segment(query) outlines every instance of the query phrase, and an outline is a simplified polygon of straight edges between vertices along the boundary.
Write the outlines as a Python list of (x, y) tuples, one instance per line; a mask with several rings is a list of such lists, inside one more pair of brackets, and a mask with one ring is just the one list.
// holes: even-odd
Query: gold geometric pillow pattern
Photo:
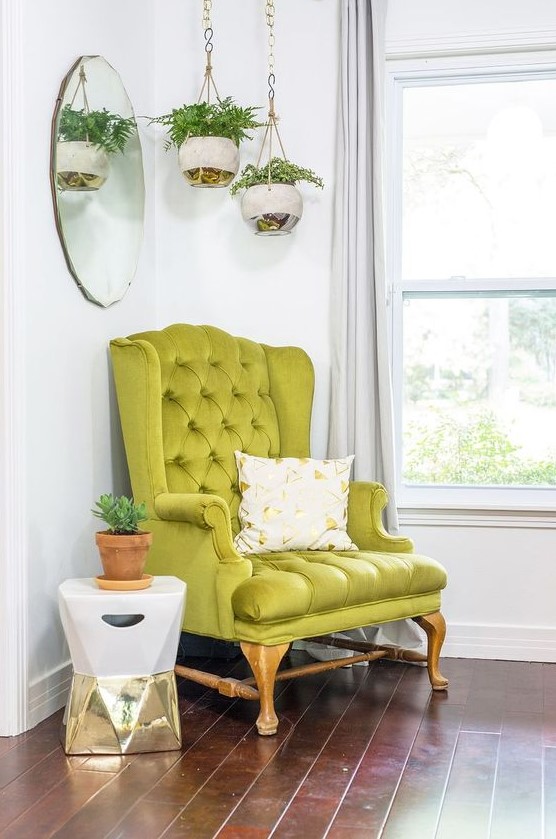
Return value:
[(310, 458), (263, 458), (236, 451), (235, 455), (238, 469), (239, 485), (242, 497), (238, 513), (242, 528), (234, 541), (235, 548), (243, 554), (298, 550), (357, 550), (346, 532), (350, 469), (354, 456), (344, 458), (319, 460)]

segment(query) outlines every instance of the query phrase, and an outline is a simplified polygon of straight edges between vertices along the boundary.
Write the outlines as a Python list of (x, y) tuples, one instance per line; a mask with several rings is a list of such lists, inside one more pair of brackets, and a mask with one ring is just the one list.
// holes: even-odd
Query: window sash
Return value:
[[(391, 315), (391, 350), (395, 424), (397, 498), (399, 508), (530, 510), (556, 510), (556, 488), (414, 485), (404, 484), (402, 479), (403, 409), (403, 296), (494, 296), (497, 292), (501, 296), (547, 295), (556, 291), (556, 277), (534, 277), (485, 279), (454, 277), (433, 280), (425, 278), (409, 280), (402, 278), (402, 209), (403, 94), (405, 88), (413, 86), (504, 82), (540, 79), (556, 79), (556, 62), (544, 56), (542, 66), (534, 64), (518, 67), (500, 64), (500, 56), (493, 60), (492, 66), (485, 66), (485, 58), (466, 59), (458, 66), (456, 58), (447, 68), (445, 59), (428, 61), (425, 70), (423, 60), (396, 62), (404, 67), (393, 66), (387, 74), (387, 108), (388, 154), (386, 165), (388, 190), (386, 195), (388, 224), (387, 257), (387, 277)], [(470, 66), (475, 60), (483, 66)]]

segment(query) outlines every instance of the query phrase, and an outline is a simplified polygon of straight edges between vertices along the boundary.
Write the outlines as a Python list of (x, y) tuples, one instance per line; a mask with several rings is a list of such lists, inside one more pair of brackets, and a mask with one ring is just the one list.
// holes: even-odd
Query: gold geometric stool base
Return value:
[(173, 670), (154, 675), (134, 677), (97, 677), (74, 673), (61, 733), (61, 741), (66, 754), (124, 754), (173, 750), (181, 748), (181, 730), (175, 674)]

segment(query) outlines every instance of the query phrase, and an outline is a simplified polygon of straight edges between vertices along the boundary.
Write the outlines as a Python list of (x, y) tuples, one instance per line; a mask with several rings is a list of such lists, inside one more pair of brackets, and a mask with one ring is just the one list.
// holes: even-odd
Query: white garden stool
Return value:
[(102, 591), (93, 578), (65, 580), (59, 587), (59, 610), (71, 656), (74, 672), (62, 728), (62, 743), (66, 754), (124, 754), (179, 749), (181, 745), (181, 730), (174, 668), (182, 625), (186, 587), (184, 582), (173, 576), (156, 576), (149, 588), (135, 591)]

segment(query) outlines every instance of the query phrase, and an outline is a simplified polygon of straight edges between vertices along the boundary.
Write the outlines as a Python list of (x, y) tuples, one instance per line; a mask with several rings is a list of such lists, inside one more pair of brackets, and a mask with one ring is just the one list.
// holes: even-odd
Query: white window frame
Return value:
[(386, 61), (386, 180), (387, 278), (391, 316), (390, 328), (396, 451), (396, 496), (398, 509), (460, 510), (541, 511), (556, 512), (556, 488), (486, 487), (463, 487), (430, 485), (409, 486), (402, 483), (403, 361), (403, 293), (407, 291), (430, 291), (535, 290), (556, 291), (556, 277), (512, 279), (510, 287), (507, 279), (460, 279), (404, 281), (401, 272), (402, 222), (402, 173), (400, 163), (402, 159), (402, 109), (403, 91), (409, 87), (448, 84), (460, 84), (556, 78), (556, 51), (548, 50), (541, 53), (526, 53), (429, 57), (415, 57)]

